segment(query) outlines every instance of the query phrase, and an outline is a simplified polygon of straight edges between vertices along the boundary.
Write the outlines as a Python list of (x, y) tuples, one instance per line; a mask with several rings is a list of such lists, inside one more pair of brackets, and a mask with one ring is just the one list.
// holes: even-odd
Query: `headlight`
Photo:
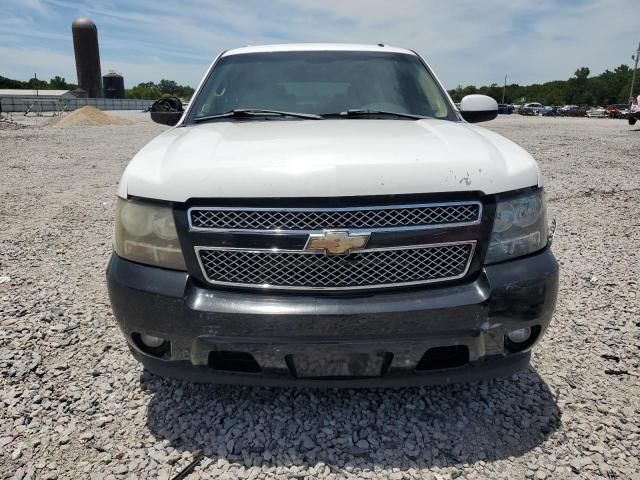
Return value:
[(546, 213), (546, 206), (543, 191), (539, 190), (524, 195), (497, 200), (495, 219), (485, 263), (493, 263), (512, 259), (538, 251), (547, 245), (548, 235), (548, 229)]
[(114, 249), (120, 257), (140, 263), (177, 270), (187, 270), (179, 242), (171, 207), (118, 198), (114, 239)]

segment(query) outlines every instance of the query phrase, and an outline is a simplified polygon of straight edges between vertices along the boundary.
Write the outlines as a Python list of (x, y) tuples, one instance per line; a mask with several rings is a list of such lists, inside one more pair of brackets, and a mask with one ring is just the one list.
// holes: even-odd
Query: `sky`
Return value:
[(37, 73), (38, 78), (47, 80), (57, 74), (75, 84), (76, 76), (71, 33), (71, 22), (75, 16), (89, 16), (98, 26), (102, 73), (114, 70), (124, 75), (126, 86), (165, 78), (195, 87), (215, 56), (223, 50), (246, 45), (300, 42), (382, 43), (415, 50), (425, 57), (447, 88), (471, 84), (478, 85), (501, 84), (507, 74), (509, 83), (527, 84), (569, 78), (578, 67), (587, 66), (596, 74), (624, 63), (632, 65), (631, 56), (640, 42), (640, 0), (269, 0), (0, 0), (0, 75), (25, 81)]

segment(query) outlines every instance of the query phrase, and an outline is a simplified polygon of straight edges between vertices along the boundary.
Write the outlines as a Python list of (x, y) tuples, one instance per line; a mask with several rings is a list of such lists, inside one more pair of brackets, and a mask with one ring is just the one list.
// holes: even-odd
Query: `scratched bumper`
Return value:
[[(357, 386), (399, 386), (450, 383), (511, 374), (528, 366), (531, 347), (541, 339), (552, 317), (558, 291), (558, 266), (550, 250), (546, 250), (518, 260), (487, 266), (472, 281), (452, 286), (344, 295), (303, 295), (244, 292), (203, 288), (186, 274), (132, 263), (112, 255), (107, 274), (109, 292), (114, 313), (135, 357), (153, 372), (163, 375), (201, 381), (254, 385)], [(512, 352), (505, 345), (506, 332), (527, 326), (535, 327), (535, 340), (522, 351)], [(252, 357), (255, 363), (248, 369), (221, 369), (212, 359), (230, 352)], [(161, 355), (150, 355), (136, 339), (142, 332), (168, 339), (171, 347)], [(468, 358), (448, 363), (434, 364), (437, 368), (422, 368), (428, 351), (464, 353)]]

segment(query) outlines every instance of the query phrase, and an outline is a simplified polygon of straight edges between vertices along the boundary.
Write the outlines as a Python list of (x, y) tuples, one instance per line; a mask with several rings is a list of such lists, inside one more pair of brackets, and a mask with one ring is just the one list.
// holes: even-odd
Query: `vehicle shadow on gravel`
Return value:
[(531, 368), (525, 372), (506, 378), (472, 384), (408, 389), (325, 390), (257, 388), (191, 384), (157, 377), (145, 371), (140, 378), (141, 387), (151, 395), (146, 419), (153, 436), (166, 440), (179, 452), (199, 450), (216, 462), (219, 458), (247, 467), (253, 466), (312, 467), (322, 462), (335, 471), (351, 466), (355, 468), (422, 468), (500, 459), (523, 454), (543, 442), (560, 425), (560, 413), (547, 383)]

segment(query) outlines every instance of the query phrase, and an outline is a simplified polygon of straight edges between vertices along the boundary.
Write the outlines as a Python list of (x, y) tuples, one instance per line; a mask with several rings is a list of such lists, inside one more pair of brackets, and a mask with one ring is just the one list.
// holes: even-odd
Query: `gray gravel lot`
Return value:
[(120, 174), (135, 151), (165, 128), (150, 122), (145, 113), (121, 112), (133, 125), (58, 129), (43, 125), (43, 119), (17, 120), (28, 127), (0, 126), (0, 478), (172, 478), (200, 452), (205, 456), (191, 478), (381, 478), (640, 479), (640, 165), (640, 130), (617, 120), (502, 117), (486, 126), (516, 141), (542, 162), (551, 214), (560, 223), (554, 249), (562, 267), (559, 305), (549, 332), (534, 353), (531, 369), (519, 375), (475, 384), (396, 390), (315, 390), (246, 388), (191, 384), (158, 378), (144, 372), (130, 356), (111, 314), (103, 275), (110, 251), (116, 187)]

